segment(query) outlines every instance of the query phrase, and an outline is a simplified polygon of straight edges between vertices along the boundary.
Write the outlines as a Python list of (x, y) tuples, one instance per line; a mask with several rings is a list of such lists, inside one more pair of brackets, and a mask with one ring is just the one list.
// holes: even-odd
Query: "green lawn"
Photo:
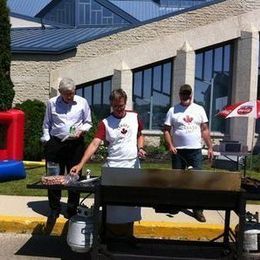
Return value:
[[(7, 195), (30, 196), (45, 196), (47, 195), (47, 191), (45, 190), (29, 189), (25, 185), (30, 184), (36, 182), (41, 179), (42, 176), (44, 172), (44, 167), (35, 167), (33, 168), (26, 168), (26, 172), (27, 176), (26, 179), (1, 183), (0, 184), (0, 194), (3, 195)], [(162, 164), (150, 163), (143, 162), (142, 164), (142, 168), (168, 168), (168, 170), (171, 166), (171, 162)], [(92, 174), (98, 176), (100, 175), (102, 163), (91, 163), (86, 166), (90, 169)], [(258, 178), (260, 174), (256, 172), (248, 170), (247, 172), (247, 176)], [(210, 166), (205, 163), (207, 161), (204, 161), (204, 165), (204, 169), (213, 170)]]
[[(21, 180), (11, 181), (0, 183), (0, 194), (3, 195), (8, 195), (29, 196), (44, 196), (48, 195), (46, 190), (28, 189), (25, 185), (30, 184), (39, 181), (44, 173), (45, 170), (44, 167), (34, 167), (32, 168), (26, 168), (26, 172), (27, 176), (26, 179)], [(94, 175), (99, 176), (101, 171), (101, 168), (102, 164), (100, 163), (90, 163), (87, 167), (91, 170), (91, 174)], [(144, 168), (169, 168), (171, 163), (167, 164), (153, 164), (151, 163), (147, 164), (145, 163), (141, 165)]]

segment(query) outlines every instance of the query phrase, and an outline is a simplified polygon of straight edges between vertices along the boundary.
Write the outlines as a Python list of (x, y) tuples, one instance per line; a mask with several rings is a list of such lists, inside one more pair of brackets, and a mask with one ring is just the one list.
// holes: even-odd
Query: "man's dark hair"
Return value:
[(189, 84), (185, 84), (180, 87), (179, 94), (190, 95), (191, 95), (192, 91), (192, 89), (190, 85)]
[(125, 102), (127, 101), (127, 96), (126, 92), (122, 89), (116, 89), (112, 91), (109, 98), (110, 102), (112, 102), (114, 100), (121, 99), (119, 98), (124, 98)]

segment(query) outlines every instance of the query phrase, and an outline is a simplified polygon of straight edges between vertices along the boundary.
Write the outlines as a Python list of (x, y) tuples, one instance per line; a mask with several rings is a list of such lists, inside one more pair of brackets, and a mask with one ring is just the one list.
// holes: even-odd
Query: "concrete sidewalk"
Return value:
[[(224, 222), (224, 211), (217, 211), (205, 210), (204, 212), (207, 222), (205, 223), (201, 223), (194, 219), (191, 210), (186, 210), (175, 215), (171, 215), (163, 213), (156, 213), (152, 208), (142, 208), (142, 221), (135, 223), (135, 235), (145, 237), (183, 238), (188, 239), (206, 240), (214, 238), (222, 234)], [(46, 233), (46, 223), (49, 210), (47, 197), (36, 197), (10, 196), (0, 195), (0, 232), (33, 233)], [(62, 211), (60, 216), (57, 220), (55, 225), (48, 232), (53, 235), (60, 235), (64, 232), (66, 232), (67, 220), (62, 215), (65, 211), (67, 198), (62, 198)], [(254, 213), (260, 211), (260, 205), (247, 205), (247, 211)], [(238, 222), (237, 216), (232, 211), (231, 218), (231, 227), (234, 229)], [(86, 205), (90, 206), (93, 202), (92, 198), (86, 200)]]

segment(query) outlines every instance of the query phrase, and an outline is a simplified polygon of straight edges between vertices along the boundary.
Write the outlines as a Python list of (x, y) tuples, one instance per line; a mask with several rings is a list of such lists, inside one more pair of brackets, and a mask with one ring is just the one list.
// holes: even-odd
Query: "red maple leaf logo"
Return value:
[(124, 127), (121, 131), (122, 134), (126, 134), (127, 132), (127, 131)]
[(184, 122), (189, 123), (191, 123), (193, 120), (193, 118), (188, 115), (184, 118), (183, 117)]

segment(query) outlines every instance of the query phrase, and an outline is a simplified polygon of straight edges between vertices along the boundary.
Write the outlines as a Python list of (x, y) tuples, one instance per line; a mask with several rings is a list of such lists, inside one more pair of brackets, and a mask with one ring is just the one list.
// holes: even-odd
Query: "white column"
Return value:
[[(251, 31), (241, 31), (241, 37), (235, 45), (235, 52), (233, 76), (233, 83), (232, 104), (239, 101), (256, 100), (257, 96), (258, 67), (259, 43), (259, 32), (253, 28)], [(254, 136), (254, 119), (240, 118), (231, 118), (230, 131), (230, 136), (232, 140), (236, 140), (240, 141), (243, 145), (247, 145), (251, 149), (252, 143)]]
[(172, 103), (175, 104), (179, 102), (179, 90), (180, 86), (184, 84), (189, 84), (193, 89), (194, 87), (195, 71), (195, 53), (193, 49), (186, 40), (185, 42), (181, 49), (177, 51), (177, 55), (174, 60), (173, 73), (173, 86), (172, 99)]
[(126, 109), (128, 109), (132, 110), (133, 108), (132, 96), (133, 78), (133, 74), (131, 69), (123, 62), (122, 61), (121, 67), (120, 69), (116, 69), (114, 70), (114, 74), (112, 78), (112, 90), (115, 89), (121, 88), (122, 89), (126, 92), (128, 98), (127, 99), (127, 104)]

